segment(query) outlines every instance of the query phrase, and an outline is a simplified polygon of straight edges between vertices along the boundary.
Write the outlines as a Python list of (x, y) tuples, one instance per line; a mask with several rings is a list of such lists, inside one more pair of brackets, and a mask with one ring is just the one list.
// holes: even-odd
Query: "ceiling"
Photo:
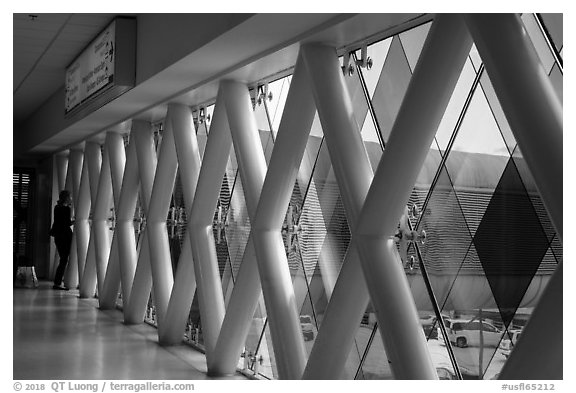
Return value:
[(55, 91), (63, 86), (66, 68), (93, 38), (112, 21), (117, 14), (64, 14), (49, 13), (45, 14), (13, 14), (13, 117), (14, 123), (20, 123), (27, 118), (51, 96)]
[[(117, 129), (121, 132), (129, 127), (129, 119), (137, 118), (152, 121), (160, 120), (165, 114), (167, 101), (194, 105), (215, 97), (219, 80), (224, 77), (233, 78), (251, 83), (293, 66), (300, 43), (311, 41), (323, 41), (340, 48), (356, 45), (363, 40), (370, 39), (411, 23), (419, 23), (431, 17), (421, 14), (301, 14), (297, 16), (285, 14), (258, 14), (244, 23), (226, 33), (114, 100), (42, 141), (31, 142), (26, 151), (31, 154), (50, 154), (70, 147), (90, 138), (103, 141), (104, 130)], [(99, 32), (105, 28), (118, 14), (14, 14), (14, 33), (13, 118), (15, 125), (23, 123), (64, 85), (65, 69)], [(259, 35), (258, 40), (249, 39), (255, 32), (269, 32)], [(137, 14), (121, 14), (133, 17)]]

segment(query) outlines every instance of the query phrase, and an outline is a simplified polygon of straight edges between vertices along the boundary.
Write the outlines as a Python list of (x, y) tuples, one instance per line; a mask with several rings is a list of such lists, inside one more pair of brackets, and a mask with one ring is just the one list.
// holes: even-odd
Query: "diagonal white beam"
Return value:
[[(472, 42), (461, 16), (456, 14), (441, 14), (436, 17), (425, 43), (392, 130), (357, 226), (358, 244), (364, 273), (380, 326), (380, 330), (384, 343), (390, 350), (389, 356), (395, 376), (401, 379), (436, 379), (437, 375), (429, 356), (429, 352), (418, 319), (415, 304), (392, 238), (428, 152), (470, 50)], [(402, 175), (398, 174), (397, 167), (402, 167)], [(415, 340), (418, 335), (422, 340)]]
[[(177, 268), (164, 322), (164, 328), (159, 333), (159, 343), (164, 344), (176, 344), (181, 342), (182, 336), (190, 311), (196, 289), (196, 283), (190, 236), (186, 232)], [(169, 104), (167, 118), (167, 122), (171, 123), (179, 166), (185, 204), (187, 208), (187, 217), (190, 217), (193, 202), (197, 187), (201, 164), (197, 138), (194, 127), (192, 114), (189, 108), (183, 105), (175, 104)]]
[(95, 206), (92, 202), (96, 203), (98, 183), (102, 161), (100, 145), (94, 142), (86, 142), (84, 163), (85, 165), (87, 178), (82, 181), (87, 180), (88, 185), (86, 187), (90, 204), (88, 208), (88, 214), (86, 221), (89, 230), (88, 234), (89, 240), (84, 266), (80, 279), (79, 296), (82, 298), (93, 297), (96, 291), (97, 278), (96, 275), (96, 256), (95, 241), (93, 221), (91, 226), (89, 221), (90, 211), (90, 207)]
[[(471, 14), (466, 16), (466, 21), (485, 66), (512, 131), (535, 182), (551, 220), (561, 241), (563, 236), (563, 108), (542, 65), (519, 16), (515, 14)], [(563, 341), (562, 335), (563, 273), (561, 261), (522, 334), (522, 336), (500, 374), (500, 379), (562, 379), (563, 361), (562, 357)], [(535, 353), (547, 359), (546, 366), (532, 360)], [(543, 334), (548, 338), (542, 341)]]
[(373, 178), (373, 172), (357, 125), (354, 118), (353, 107), (340, 70), (337, 57), (334, 49), (323, 45), (309, 45), (301, 47), (301, 55), (304, 59), (312, 83), (311, 85), (332, 163), (349, 224), (352, 232), (352, 241), (325, 313), (323, 322), (307, 364), (303, 378), (308, 379), (335, 379), (339, 378), (353, 343), (355, 333), (369, 300), (365, 282), (362, 274), (354, 236), (354, 228)]
[(225, 307), (218, 268), (218, 264), (212, 227), (214, 215), (232, 143), (230, 135), (226, 110), (222, 97), (222, 88), (220, 87), (217, 98), (212, 121), (197, 184), (197, 189), (192, 206), (188, 227), (191, 242), (200, 312), (206, 353), (207, 365), (211, 364), (216, 343), (225, 313)]
[(111, 250), (111, 239), (110, 232), (107, 221), (110, 214), (110, 207), (112, 204), (112, 181), (110, 167), (110, 154), (108, 146), (105, 142), (100, 174), (98, 180), (98, 184), (93, 205), (94, 205), (92, 223), (92, 233), (95, 239), (96, 273), (99, 299), (104, 293), (104, 285), (106, 272)]
[[(125, 167), (122, 176), (122, 184), (119, 203), (116, 208), (116, 214), (115, 233), (118, 238), (118, 251), (121, 282), (123, 301), (124, 305), (123, 310), (126, 318), (127, 308), (130, 303), (131, 293), (133, 285), (137, 261), (136, 241), (134, 233), (134, 227), (133, 222), (135, 209), (138, 201), (139, 177), (138, 163), (136, 153), (135, 139), (131, 135), (126, 154)], [(111, 161), (112, 167), (118, 168), (121, 164), (122, 154), (116, 154), (111, 156)], [(117, 177), (119, 173), (113, 170), (113, 176)]]
[[(148, 229), (146, 228), (143, 233), (142, 243), (139, 248), (138, 257), (133, 278), (133, 283), (130, 293), (130, 297), (124, 308), (125, 322), (130, 324), (141, 323), (144, 319), (146, 308), (152, 288), (152, 281)], [(152, 128), (149, 122), (138, 120), (133, 120), (132, 125), (131, 138), (134, 138), (141, 192), (141, 204), (146, 215), (148, 214), (155, 170), (156, 169), (157, 161), (154, 145)], [(122, 212), (124, 222), (128, 221), (126, 214), (130, 212)], [(132, 208), (131, 213), (130, 224), (132, 224), (134, 210)], [(124, 179), (127, 176), (125, 172)], [(134, 209), (136, 202), (134, 200)], [(121, 258), (121, 263), (124, 262)]]
[[(54, 162), (55, 167), (54, 170), (53, 175), (55, 178), (52, 185), (56, 187), (56, 191), (52, 193), (53, 197), (52, 198), (53, 204), (57, 199), (60, 191), (65, 189), (66, 176), (68, 161), (68, 154), (61, 153), (55, 155)], [(59, 257), (53, 240), (51, 240), (50, 262), (49, 273), (49, 278), (53, 279), (58, 261)], [(52, 211), (51, 214), (52, 219), (53, 219), (52, 215)]]
[[(162, 139), (159, 149), (157, 163), (153, 176), (153, 184), (147, 214), (147, 227), (150, 252), (150, 261), (153, 281), (154, 299), (156, 310), (158, 333), (162, 336), (164, 325), (164, 321), (173, 284), (173, 275), (166, 221), (168, 215), (178, 167), (174, 138), (171, 121), (166, 121), (164, 127)], [(149, 147), (153, 145), (146, 143), (146, 149), (141, 149), (144, 145), (140, 144), (141, 148), (138, 152), (139, 164), (143, 159), (153, 161), (155, 154), (154, 150)], [(146, 188), (146, 174), (149, 172), (145, 170), (140, 172), (144, 178), (143, 183)]]
[[(418, 319), (416, 309), (408, 283), (391, 239), (427, 153), (472, 43), (459, 15), (440, 15), (435, 21), (428, 36), (375, 177), (358, 220), (357, 229), (352, 229), (370, 296), (375, 307), (385, 346), (395, 377), (401, 379), (436, 379), (437, 377)], [(360, 153), (361, 139), (352, 117), (349, 104), (341, 98), (346, 96), (333, 90), (339, 85), (334, 81), (342, 78), (334, 53), (331, 67), (322, 67), (329, 57), (328, 50), (304, 48), (310, 72), (315, 76), (313, 88), (331, 157), (346, 161), (334, 165), (339, 185), (347, 184), (342, 193), (344, 199), (359, 198), (355, 203), (344, 204), (357, 208), (361, 203), (361, 193), (354, 196), (349, 189), (357, 190), (366, 184), (358, 182), (359, 173), (355, 173), (353, 157), (350, 146), (355, 146), (364, 164), (365, 151)], [(402, 176), (398, 174), (397, 167), (402, 167)], [(346, 131), (356, 127), (356, 133)], [(365, 183), (367, 170), (363, 169)], [(335, 112), (340, 116), (331, 116)]]
[[(264, 296), (279, 375), (281, 379), (296, 379), (301, 377), (305, 362), (305, 351), (294, 293), (282, 238), (280, 231), (268, 231), (265, 224), (253, 233), (253, 240), (259, 267)], [(246, 200), (249, 216), (255, 216), (260, 193), (266, 174), (267, 167), (247, 87), (241, 83), (225, 80), (221, 85), (235, 151)], [(275, 212), (276, 221), (285, 214), (285, 210)]]
[(79, 284), (83, 274), (87, 258), (90, 235), (89, 215), (91, 204), (90, 195), (87, 152), (90, 148), (90, 143), (86, 143), (80, 180), (76, 195), (76, 202), (74, 212), (75, 219), (74, 228), (74, 232), (76, 239), (77, 254), (78, 280)]
[[(71, 192), (73, 204), (71, 208), (73, 220), (75, 216), (75, 209), (78, 203), (78, 198), (83, 159), (84, 155), (81, 147), (75, 146), (70, 150), (66, 181), (66, 186), (65, 188)], [(77, 235), (74, 231), (72, 239), (70, 256), (64, 279), (65, 285), (70, 288), (74, 288), (78, 286), (78, 258), (76, 242), (77, 244)]]
[[(298, 60), (292, 79), (269, 167), (263, 185), (257, 187), (253, 197), (259, 202), (256, 216), (250, 216), (252, 223), (252, 232), (248, 241), (216, 347), (215, 359), (210, 370), (217, 374), (229, 374), (234, 372), (240, 354), (245, 343), (262, 288), (252, 237), (254, 232), (259, 230), (280, 231), (290, 198), (299, 166), (304, 152), (315, 111), (315, 107), (308, 86), (309, 82), (300, 60)], [(284, 261), (265, 261), (276, 266), (288, 266), (285, 254)], [(260, 270), (265, 272), (274, 269), (274, 266)], [(283, 309), (277, 312), (284, 313)]]
[[(109, 131), (106, 136), (105, 145), (105, 153), (107, 154), (110, 172), (110, 183), (112, 187), (112, 191), (114, 203), (114, 209), (117, 210), (120, 204), (120, 197), (122, 182), (122, 178), (126, 161), (126, 156), (122, 136), (115, 132)], [(114, 231), (103, 285), (99, 295), (99, 304), (101, 309), (111, 309), (115, 308), (120, 284), (120, 267), (119, 256), (118, 233)], [(111, 215), (113, 211), (106, 211), (106, 217)], [(107, 192), (103, 191), (104, 195)]]

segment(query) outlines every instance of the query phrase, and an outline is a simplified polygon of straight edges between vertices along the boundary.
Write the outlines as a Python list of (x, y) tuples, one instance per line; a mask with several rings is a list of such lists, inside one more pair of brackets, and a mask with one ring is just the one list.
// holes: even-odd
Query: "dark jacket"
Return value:
[(71, 216), (71, 210), (69, 206), (57, 204), (54, 208), (54, 221), (52, 226), (52, 230), (53, 236), (66, 235), (71, 234), (71, 230), (70, 226), (72, 225)]

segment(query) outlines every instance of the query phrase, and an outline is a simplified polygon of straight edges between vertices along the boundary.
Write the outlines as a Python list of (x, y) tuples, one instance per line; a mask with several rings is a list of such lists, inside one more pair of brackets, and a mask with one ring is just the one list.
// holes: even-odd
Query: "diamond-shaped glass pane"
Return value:
[(395, 36), (392, 42), (372, 100), (377, 119), (383, 139), (387, 141), (394, 122), (408, 86), (412, 74), (405, 54), (402, 48), (399, 38)]
[(557, 51), (560, 51), (563, 47), (563, 14), (559, 13), (542, 13), (540, 15), (548, 32), (549, 33)]
[(412, 71), (412, 73), (415, 68), (416, 64), (421, 52), (426, 38), (429, 30), (431, 26), (431, 23), (427, 23), (404, 32), (399, 35), (402, 45)]
[(292, 76), (291, 75), (281, 78), (273, 82), (269, 83), (268, 90), (272, 95), (272, 99), (269, 101), (265, 100), (269, 117), (272, 124), (272, 131), (276, 137), (285, 105), (285, 104), (291, 81)]
[(183, 189), (179, 171), (177, 171), (173, 194), (167, 219), (167, 227), (170, 251), (173, 273), (175, 276), (184, 240), (184, 236), (186, 236), (186, 228), (187, 224), (186, 207), (184, 201)]
[[(303, 263), (306, 265), (314, 265), (318, 262), (318, 258), (321, 252), (326, 234), (326, 229), (314, 181), (312, 181), (303, 206), (302, 213), (299, 220), (299, 224), (302, 228), (302, 233), (298, 240)], [(322, 271), (322, 276), (323, 280), (329, 279), (333, 286), (338, 274), (331, 274), (327, 271)]]
[[(457, 272), (472, 240), (456, 194), (453, 188), (445, 168), (443, 168), (435, 186), (431, 193), (427, 204), (422, 213), (418, 229), (426, 231), (426, 241), (420, 248), (424, 263), (432, 281), (435, 276), (441, 277), (447, 274), (453, 274)], [(440, 304), (443, 298), (437, 295)]]
[(504, 322), (505, 326), (509, 324), (528, 286), (548, 248), (548, 241), (513, 160), (510, 159), (474, 237), (474, 243)]
[(251, 226), (245, 201), (241, 178), (237, 176), (232, 193), (229, 208), (226, 217), (225, 235), (227, 242), (229, 255), (233, 268), (233, 274), (235, 278), (238, 274), (249, 235)]
[(205, 148), (207, 143), (208, 133), (208, 129), (209, 123), (206, 121), (204, 121), (200, 124), (198, 124), (197, 129), (197, 139), (200, 156), (201, 161), (202, 160), (204, 155)]
[(439, 126), (436, 135), (436, 140), (441, 151), (444, 152), (446, 149), (457, 125), (459, 119), (463, 111), (467, 99), (473, 86), (476, 73), (469, 58), (467, 59), (456, 85)]
[(516, 141), (502, 108), (494, 90), (492, 83), (487, 72), (483, 72), (480, 81), (481, 88), (485, 96), (493, 116), (498, 126), (510, 153), (513, 151), (516, 145)]
[(388, 38), (388, 39), (377, 42), (368, 46), (367, 49), (367, 56), (371, 58), (373, 62), (373, 64), (370, 70), (362, 70), (362, 74), (365, 81), (369, 97), (373, 98), (376, 88), (390, 48), (392, 42), (392, 38)]

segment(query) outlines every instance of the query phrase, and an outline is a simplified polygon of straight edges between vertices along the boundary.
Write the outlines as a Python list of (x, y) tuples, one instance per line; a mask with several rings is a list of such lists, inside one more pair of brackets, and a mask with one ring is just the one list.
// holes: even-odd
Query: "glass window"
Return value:
[(399, 37), (410, 66), (412, 72), (414, 71), (417, 61), (418, 60), (428, 33), (432, 23), (427, 23), (420, 26), (411, 29), (400, 34)]
[(563, 14), (559, 13), (543, 13), (539, 14), (555, 46), (556, 50), (560, 52), (563, 47)]
[(538, 55), (543, 66), (547, 74), (549, 73), (554, 63), (554, 59), (550, 49), (540, 28), (534, 14), (527, 13), (522, 15), (522, 19), (525, 27)]

